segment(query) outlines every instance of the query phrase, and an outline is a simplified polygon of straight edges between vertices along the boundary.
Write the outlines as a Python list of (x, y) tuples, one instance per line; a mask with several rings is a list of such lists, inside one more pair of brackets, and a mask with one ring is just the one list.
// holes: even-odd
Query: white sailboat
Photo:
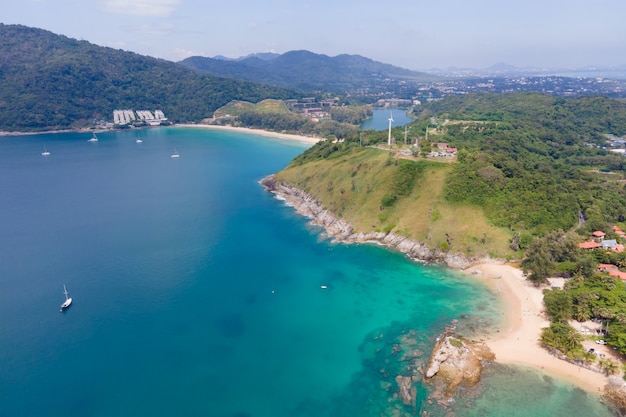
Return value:
[(137, 135), (136, 142), (137, 143), (142, 143), (143, 141), (139, 135)]
[(44, 145), (44, 149), (41, 153), (42, 156), (49, 156), (50, 154), (49, 150), (48, 152), (47, 150), (45, 146)]
[(70, 306), (72, 302), (72, 298), (68, 296), (68, 292), (64, 283), (64, 289), (65, 301), (61, 304), (60, 308), (60, 312), (62, 312)]
[(174, 149), (174, 153), (169, 156), (172, 158), (179, 158), (180, 156), (176, 149)]
[(88, 138), (88, 142), (97, 142), (98, 140), (98, 139), (95, 133), (93, 133), (93, 135), (89, 140)]

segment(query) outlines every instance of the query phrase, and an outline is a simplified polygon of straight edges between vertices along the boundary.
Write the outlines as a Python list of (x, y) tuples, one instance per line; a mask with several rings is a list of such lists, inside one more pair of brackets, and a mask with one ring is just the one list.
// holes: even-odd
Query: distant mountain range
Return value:
[(213, 59), (229, 61), (240, 61), (244, 60), (248, 58), (258, 58), (262, 60), (271, 60), (281, 55), (280, 54), (268, 52), (263, 52), (261, 53), (256, 53), (247, 55), (243, 57), (235, 58), (231, 58), (220, 55), (213, 57)]
[[(371, 74), (366, 73), (358, 76), (364, 84), (380, 81), (380, 78), (369, 77), (374, 73), (379, 73), (388, 79), (424, 82), (445, 78), (499, 77), (504, 78), (524, 76), (557, 76), (568, 77), (626, 79), (626, 66), (575, 68), (561, 67), (557, 68), (533, 66), (517, 66), (503, 62), (497, 63), (486, 68), (457, 67), (439, 68), (432, 68), (421, 71), (413, 71), (377, 62), (355, 55), (340, 55), (334, 58), (305, 51), (293, 51), (282, 55), (312, 54), (312, 59), (319, 58), (319, 66), (325, 66), (334, 61), (334, 65), (340, 66), (346, 63), (341, 57), (349, 56), (353, 58), (353, 62), (347, 62), (348, 68), (338, 68), (344, 72), (348, 70), (352, 71), (354, 63), (359, 66), (359, 59), (368, 61), (368, 68), (372, 70)], [(229, 76), (227, 71), (234, 71), (252, 81), (267, 78), (267, 73), (262, 74), (258, 69), (259, 65), (252, 65), (253, 68), (247, 68), (247, 63), (254, 63), (256, 59), (268, 62), (263, 67), (273, 72), (277, 70), (281, 72), (281, 60), (289, 58), (276, 53), (264, 52), (251, 54), (243, 57), (235, 58), (216, 56), (212, 58), (192, 57), (180, 62), (181, 64), (197, 70), (215, 75)], [(301, 88), (289, 81), (289, 77), (296, 79), (292, 74), (281, 74), (280, 78), (284, 81), (281, 86), (289, 88)], [(305, 73), (313, 79), (320, 76), (320, 80), (324, 85), (335, 80), (324, 80), (322, 76), (307, 73), (304, 67)], [(216, 61), (227, 61), (231, 64), (223, 65)], [(346, 83), (339, 81), (337, 85), (344, 87)]]
[(286, 88), (304, 91), (329, 91), (344, 93), (358, 89), (382, 89), (390, 83), (407, 82), (422, 82), (431, 81), (437, 77), (426, 73), (413, 71), (382, 63), (357, 55), (344, 54), (333, 57), (304, 50), (300, 50), (279, 54), (268, 53), (254, 54), (236, 59), (221, 57), (210, 58), (197, 56), (191, 57), (179, 62), (184, 67), (203, 73), (265, 83)]

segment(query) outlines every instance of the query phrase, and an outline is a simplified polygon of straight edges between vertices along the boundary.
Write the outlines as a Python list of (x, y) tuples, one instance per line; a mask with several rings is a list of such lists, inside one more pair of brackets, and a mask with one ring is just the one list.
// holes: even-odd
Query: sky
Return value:
[(48, 30), (54, 33), (100, 45), (177, 62), (191, 56), (213, 57), (219, 55), (235, 58), (261, 52), (283, 53), (294, 50), (305, 50), (324, 55), (354, 54), (412, 70), (460, 68), (485, 68), (501, 63), (523, 67), (548, 68), (586, 68), (626, 67), (626, 0), (396, 0), (392, 2), (361, 0), (104, 0), (4, 0), (0, 10), (0, 23), (24, 25)]

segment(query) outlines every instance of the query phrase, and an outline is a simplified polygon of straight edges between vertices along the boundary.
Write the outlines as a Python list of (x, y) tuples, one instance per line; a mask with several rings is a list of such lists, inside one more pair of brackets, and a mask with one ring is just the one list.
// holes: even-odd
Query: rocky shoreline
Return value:
[(355, 232), (351, 224), (336, 217), (322, 206), (320, 202), (305, 192), (290, 185), (279, 182), (273, 174), (261, 179), (260, 184), (268, 191), (274, 193), (294, 207), (299, 214), (311, 219), (313, 224), (323, 227), (327, 235), (336, 241), (346, 243), (375, 243), (394, 248), (416, 261), (431, 263), (441, 263), (453, 269), (461, 270), (486, 261), (482, 259), (469, 258), (463, 255), (431, 248), (422, 242), (416, 241), (394, 233), (374, 232), (365, 233), (361, 232)]

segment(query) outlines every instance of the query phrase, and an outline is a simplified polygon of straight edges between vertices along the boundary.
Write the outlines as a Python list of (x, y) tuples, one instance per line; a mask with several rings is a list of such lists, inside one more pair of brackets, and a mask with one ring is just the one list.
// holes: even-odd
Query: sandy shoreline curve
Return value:
[(609, 384), (609, 378), (603, 374), (584, 368), (557, 358), (540, 346), (539, 341), (542, 327), (549, 327), (550, 322), (544, 315), (544, 309), (542, 289), (534, 286), (524, 278), (522, 271), (510, 265), (489, 263), (473, 266), (463, 271), (472, 275), (487, 285), (501, 297), (505, 310), (505, 324), (499, 333), (486, 338), (485, 343), (494, 353), (498, 363), (529, 366), (548, 374), (571, 383), (583, 389), (597, 394), (601, 394), (605, 385)]
[[(324, 139), (316, 137), (282, 133), (265, 130), (242, 127), (224, 126), (218, 125), (196, 124), (186, 123), (188, 124), (173, 124), (167, 127), (183, 127), (202, 128), (253, 134), (266, 137), (284, 139), (297, 141), (308, 144), (314, 144)], [(47, 134), (93, 132), (99, 133), (109, 131), (109, 129), (67, 129), (63, 130), (34, 132), (16, 132), (0, 131), (0, 136), (15, 136), (38, 135)]]
[(271, 137), (283, 139), (293, 140), (309, 144), (314, 144), (322, 140), (321, 138), (291, 134), (282, 133), (265, 130), (242, 127), (200, 124), (177, 124), (173, 126), (181, 127), (202, 128), (218, 130), (253, 134), (266, 137)]

